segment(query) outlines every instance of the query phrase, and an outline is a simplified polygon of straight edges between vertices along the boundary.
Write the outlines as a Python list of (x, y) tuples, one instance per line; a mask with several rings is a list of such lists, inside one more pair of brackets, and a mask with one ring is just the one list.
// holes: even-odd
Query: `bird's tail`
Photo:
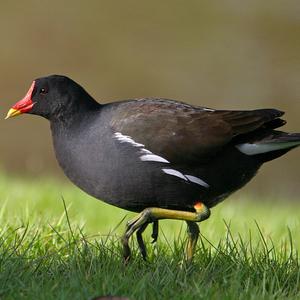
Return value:
[(287, 133), (279, 131), (273, 131), (266, 136), (258, 140), (240, 144), (236, 146), (239, 151), (247, 155), (252, 156), (254, 155), (259, 157), (264, 162), (277, 158), (294, 148), (300, 146), (300, 133)]

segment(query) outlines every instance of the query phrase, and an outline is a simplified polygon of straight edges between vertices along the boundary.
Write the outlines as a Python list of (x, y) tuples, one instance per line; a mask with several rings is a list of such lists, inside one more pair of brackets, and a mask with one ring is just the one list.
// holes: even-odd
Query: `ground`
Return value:
[(149, 229), (145, 235), (149, 258), (147, 262), (142, 261), (138, 252), (136, 243), (132, 243), (133, 259), (127, 267), (123, 265), (119, 238), (124, 229), (125, 223), (133, 214), (106, 204), (89, 197), (72, 185), (49, 178), (24, 179), (1, 174), (0, 179), (0, 299), (91, 299), (96, 296), (105, 295), (114, 295), (125, 296), (134, 299), (300, 299), (300, 271), (298, 253), (300, 246), (299, 230), (300, 226), (300, 203), (286, 199), (261, 199), (240, 193), (213, 209), (211, 217), (201, 225), (201, 239), (198, 244), (196, 256), (192, 265), (182, 264), (185, 241), (185, 223), (178, 221), (160, 221), (160, 235), (157, 243), (152, 246)]

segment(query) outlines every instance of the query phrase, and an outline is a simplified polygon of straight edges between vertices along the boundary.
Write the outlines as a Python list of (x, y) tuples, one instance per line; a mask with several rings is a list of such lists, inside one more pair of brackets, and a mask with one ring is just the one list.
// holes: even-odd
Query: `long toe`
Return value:
[(152, 241), (151, 243), (155, 243), (156, 242), (158, 237), (159, 227), (158, 220), (155, 220), (153, 223), (153, 227), (152, 234), (151, 236), (153, 240)]
[(149, 224), (150, 223), (144, 223), (144, 224), (140, 226), (141, 227), (136, 231), (137, 240), (141, 254), (144, 260), (146, 261), (147, 255), (146, 247), (145, 246), (142, 235), (145, 230)]

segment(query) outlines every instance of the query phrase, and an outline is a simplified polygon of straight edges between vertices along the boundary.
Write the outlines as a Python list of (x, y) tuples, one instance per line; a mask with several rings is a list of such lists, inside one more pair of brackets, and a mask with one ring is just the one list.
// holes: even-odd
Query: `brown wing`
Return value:
[(190, 162), (212, 156), (230, 142), (235, 136), (250, 132), (260, 127), (264, 124), (284, 114), (274, 109), (247, 111), (222, 111), (206, 109), (198, 107), (194, 107), (183, 103), (170, 100), (156, 99), (144, 99), (146, 100), (133, 101), (120, 103), (116, 109), (113, 117), (111, 121), (111, 126), (115, 132), (119, 132), (130, 137), (138, 143), (144, 144), (146, 149), (173, 162)]

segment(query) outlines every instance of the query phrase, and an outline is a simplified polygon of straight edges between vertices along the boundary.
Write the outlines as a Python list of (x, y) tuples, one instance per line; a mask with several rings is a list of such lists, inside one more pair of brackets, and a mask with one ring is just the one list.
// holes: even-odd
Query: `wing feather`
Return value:
[(267, 123), (279, 117), (284, 113), (273, 109), (267, 109), (247, 111), (236, 111), (214, 110), (201, 108), (170, 100), (156, 99), (143, 99), (143, 100), (123, 102), (119, 104), (115, 111), (110, 124), (113, 130), (129, 136), (136, 142), (145, 145), (145, 148), (156, 154), (161, 156), (172, 162), (183, 163), (192, 163), (196, 160), (201, 160), (213, 155), (231, 142), (234, 137), (252, 132)]

